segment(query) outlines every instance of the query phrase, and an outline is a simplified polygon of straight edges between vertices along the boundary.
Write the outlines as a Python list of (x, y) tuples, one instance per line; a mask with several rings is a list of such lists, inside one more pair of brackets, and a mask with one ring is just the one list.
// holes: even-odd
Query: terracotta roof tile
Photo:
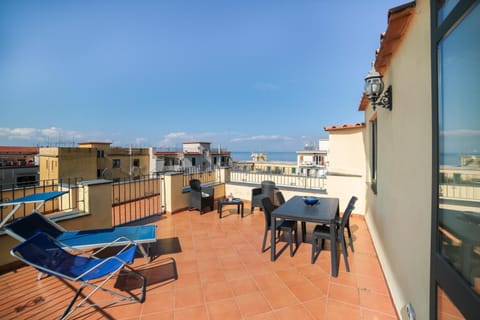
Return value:
[(363, 128), (365, 127), (365, 123), (361, 122), (363, 123), (358, 123), (346, 124), (334, 126), (328, 126), (324, 127), (324, 130), (327, 131), (332, 131), (349, 129), (358, 128)]
[(6, 154), (7, 153), (11, 153), (20, 154), (18, 153), (25, 154), (35, 154), (39, 152), (39, 148), (38, 147), (34, 147), (14, 146), (0, 146), (0, 153)]
[[(417, 3), (413, 1), (403, 5), (393, 8), (388, 11), (388, 23), (387, 30), (380, 35), (380, 48), (376, 50), (375, 69), (379, 72), (383, 74), (387, 68), (393, 55), (394, 55), (403, 38), (404, 34), (407, 32), (409, 24), (414, 15), (414, 11)], [(368, 99), (363, 95), (358, 108), (359, 111), (365, 111), (369, 104)]]

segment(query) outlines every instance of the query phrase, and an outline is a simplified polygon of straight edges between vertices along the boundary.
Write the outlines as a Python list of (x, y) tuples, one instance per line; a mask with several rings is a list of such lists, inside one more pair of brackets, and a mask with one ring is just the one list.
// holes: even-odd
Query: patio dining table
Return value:
[[(318, 202), (313, 206), (306, 205), (302, 196), (294, 196), (282, 205), (274, 210), (271, 215), (271, 262), (276, 260), (275, 232), (277, 219), (284, 219), (300, 221), (302, 222), (302, 229), (304, 229), (305, 222), (310, 222), (320, 224), (327, 224), (334, 226), (336, 218), (339, 214), (339, 198), (320, 197)], [(338, 262), (336, 246), (337, 233), (336, 228), (331, 226), (330, 230), (331, 264), (331, 272), (332, 276), (337, 277), (338, 273)], [(306, 231), (302, 230), (302, 235)]]

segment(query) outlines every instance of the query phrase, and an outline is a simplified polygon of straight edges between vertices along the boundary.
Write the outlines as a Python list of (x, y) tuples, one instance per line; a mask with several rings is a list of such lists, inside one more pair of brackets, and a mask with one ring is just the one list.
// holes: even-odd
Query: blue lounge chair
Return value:
[[(150, 260), (148, 249), (149, 245), (156, 242), (156, 225), (132, 226), (125, 226), (101, 229), (75, 230), (69, 231), (38, 212), (38, 209), (47, 201), (66, 193), (67, 192), (48, 192), (46, 193), (40, 193), (1, 203), (0, 206), (14, 206), (14, 208), (0, 224), (0, 229), (4, 224), (4, 231), (14, 238), (20, 241), (24, 241), (39, 231), (46, 233), (51, 237), (68, 246), (82, 250), (98, 248), (102, 250), (114, 242), (120, 246), (124, 245), (129, 241), (121, 241), (121, 239), (129, 239), (134, 242), (147, 261)], [(15, 220), (9, 224), (5, 224), (9, 220), (22, 204), (41, 202), (34, 211), (29, 215)]]
[[(104, 304), (100, 302), (95, 303), (91, 302), (90, 297), (99, 290), (109, 293), (117, 298), (114, 300), (108, 300), (107, 304), (111, 304), (123, 301), (139, 302), (143, 303), (145, 299), (146, 278), (128, 265), (133, 261), (136, 249), (136, 245), (127, 239), (120, 239), (126, 244), (116, 255), (105, 258), (100, 258), (84, 253), (75, 255), (65, 250), (66, 245), (61, 243), (53, 238), (42, 232), (37, 232), (31, 237), (10, 250), (11, 255), (23, 262), (35, 268), (42, 273), (79, 283), (80, 285), (71, 301), (62, 315), (61, 319), (65, 319), (81, 306), (96, 306)], [(124, 268), (128, 268), (130, 273), (142, 282), (140, 294), (134, 294), (128, 291), (128, 295), (103, 287), (108, 281), (119, 274)], [(82, 291), (86, 286), (93, 289), (81, 299), (79, 303), (75, 304)], [(81, 250), (75, 249), (77, 253)], [(111, 245), (118, 245), (116, 242)], [(85, 301), (89, 303), (84, 305)]]

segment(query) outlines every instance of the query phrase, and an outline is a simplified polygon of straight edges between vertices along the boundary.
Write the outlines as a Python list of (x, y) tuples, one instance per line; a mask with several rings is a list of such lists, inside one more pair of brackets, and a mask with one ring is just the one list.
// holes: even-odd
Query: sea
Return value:
[[(267, 161), (278, 161), (297, 162), (297, 153), (294, 151), (281, 152), (275, 151), (276, 152), (271, 151), (267, 152), (257, 152), (260, 153), (267, 153)], [(457, 153), (444, 153), (440, 158), (440, 165), (455, 166), (460, 166), (460, 158), (461, 154)], [(251, 156), (253, 152), (238, 152), (232, 151), (232, 159), (235, 161), (248, 161), (252, 160)]]
[[(256, 152), (257, 153), (263, 153), (267, 154), (267, 161), (277, 161), (296, 162), (297, 160), (297, 155), (295, 151), (287, 152), (281, 152), (275, 151), (277, 152)], [(232, 151), (231, 155), (234, 162), (235, 161), (251, 161), (252, 159), (251, 155), (255, 152), (238, 152)]]

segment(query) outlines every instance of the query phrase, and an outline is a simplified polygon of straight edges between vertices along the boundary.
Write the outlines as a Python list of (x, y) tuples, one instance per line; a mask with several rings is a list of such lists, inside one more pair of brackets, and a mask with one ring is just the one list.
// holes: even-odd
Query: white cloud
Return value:
[(164, 148), (169, 147), (174, 147), (184, 142), (195, 141), (202, 141), (211, 142), (215, 144), (219, 142), (215, 140), (217, 137), (222, 136), (220, 133), (212, 132), (193, 133), (179, 132), (173, 132), (165, 135), (163, 139), (159, 142), (159, 146)]
[(239, 142), (258, 141), (293, 141), (294, 139), (290, 137), (285, 136), (273, 135), (267, 136), (269, 135), (260, 135), (258, 136), (254, 136), (242, 138), (235, 138), (230, 141), (233, 142)]
[(442, 130), (441, 135), (448, 136), (462, 136), (466, 137), (471, 136), (480, 136), (480, 130), (463, 129), (459, 129), (457, 130), (443, 131)]
[(145, 144), (148, 140), (147, 138), (139, 137), (140, 138), (136, 138), (135, 141), (135, 145), (137, 146), (141, 146)]
[(72, 131), (66, 131), (60, 128), (52, 127), (50, 128), (41, 128), (43, 129), (35, 128), (0, 128), (0, 137), (4, 137), (10, 141), (17, 141), (28, 142), (33, 144), (40, 143), (70, 143), (80, 139), (84, 136), (79, 133)]

